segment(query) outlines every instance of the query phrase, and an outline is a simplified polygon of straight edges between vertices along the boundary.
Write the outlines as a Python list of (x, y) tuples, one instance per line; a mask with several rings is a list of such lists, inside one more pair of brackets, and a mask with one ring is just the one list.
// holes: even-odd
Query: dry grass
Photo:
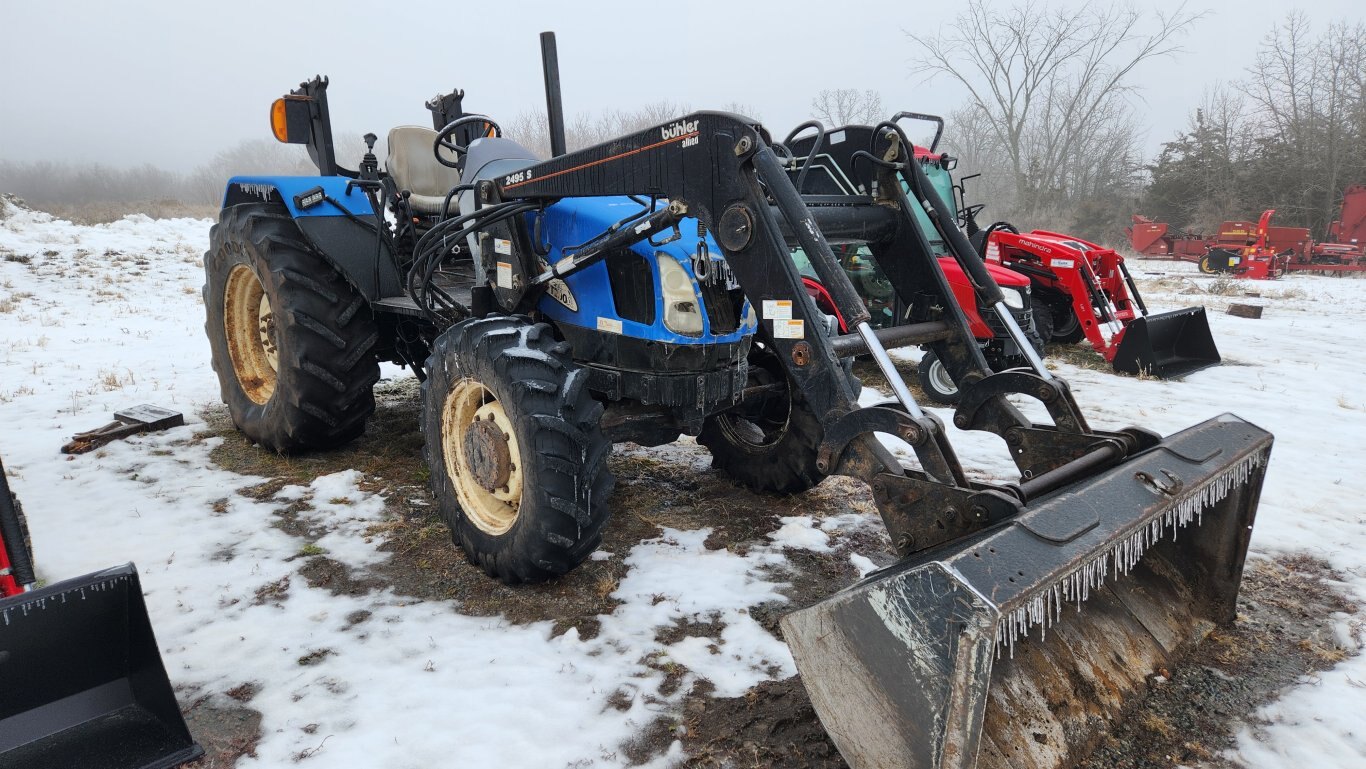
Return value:
[(83, 225), (93, 225), (115, 222), (130, 214), (143, 214), (154, 219), (185, 218), (217, 218), (218, 206), (189, 204), (173, 200), (151, 200), (129, 202), (94, 202), (78, 204), (48, 204), (34, 207), (59, 218)]
[(1208, 283), (1205, 288), (1205, 293), (1217, 296), (1242, 296), (1247, 290), (1246, 284), (1241, 281), (1221, 277), (1213, 280)]

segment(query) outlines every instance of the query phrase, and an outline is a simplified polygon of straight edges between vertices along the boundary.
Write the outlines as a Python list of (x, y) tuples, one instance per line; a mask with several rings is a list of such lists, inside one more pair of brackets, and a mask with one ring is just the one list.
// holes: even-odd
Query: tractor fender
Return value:
[(223, 209), (247, 203), (278, 206), (280, 213), (291, 217), (310, 246), (332, 265), (369, 301), (402, 293), (402, 282), (388, 238), (378, 236), (374, 209), (364, 191), (349, 178), (338, 176), (237, 176), (228, 182), (223, 201)]

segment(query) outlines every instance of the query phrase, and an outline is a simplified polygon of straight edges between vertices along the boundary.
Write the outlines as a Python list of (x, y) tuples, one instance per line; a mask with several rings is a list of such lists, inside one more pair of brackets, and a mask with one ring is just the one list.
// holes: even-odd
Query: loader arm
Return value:
[[(846, 129), (846, 142), (873, 150), (868, 162), (851, 164), (881, 196), (840, 195), (800, 196), (762, 128), (738, 115), (701, 111), (670, 123), (547, 161), (480, 184), (479, 195), (487, 205), (516, 200), (544, 205), (562, 198), (632, 194), (667, 199), (675, 216), (695, 216), (715, 237), (745, 294), (760, 313), (760, 340), (777, 354), (795, 384), (825, 424), (826, 438), (817, 463), (822, 472), (852, 476), (869, 483), (896, 548), (904, 554), (941, 544), (1015, 516), (1029, 499), (1105, 468), (1156, 442), (1156, 437), (1134, 429), (1120, 434), (1091, 432), (1064, 381), (1021, 370), (993, 374), (980, 353), (928, 240), (901, 185), (923, 191), (909, 144), (897, 130)], [(917, 406), (868, 323), (867, 312), (829, 246), (826, 232), (843, 241), (868, 242), (898, 294), (915, 315), (911, 330), (923, 330), (966, 393), (954, 422), (961, 428), (989, 431), (1003, 438), (1020, 470), (1023, 483), (994, 486), (968, 482), (940, 421)], [(790, 246), (802, 246), (848, 325), (882, 364), (897, 401), (860, 409), (830, 339), (816, 332), (821, 318), (788, 254)], [(999, 290), (962, 234), (948, 221), (939, 232), (989, 304), (999, 303)], [(1021, 393), (1043, 402), (1055, 424), (1033, 425), (1006, 398)], [(904, 467), (875, 439), (874, 432), (898, 436), (912, 446), (920, 467)], [(543, 277), (531, 264), (517, 266), (524, 289), (503, 293), (507, 309), (519, 307)], [(584, 267), (583, 255), (565, 270)], [(920, 204), (948, 209), (937, 199)], [(656, 223), (640, 237), (660, 230)]]

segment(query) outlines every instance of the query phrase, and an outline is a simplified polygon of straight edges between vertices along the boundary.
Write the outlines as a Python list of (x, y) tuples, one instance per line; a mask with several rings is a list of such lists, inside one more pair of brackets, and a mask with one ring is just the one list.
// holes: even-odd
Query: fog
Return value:
[[(557, 31), (566, 111), (571, 117), (667, 100), (700, 109), (736, 103), (750, 105), (764, 123), (780, 135), (809, 116), (811, 97), (824, 88), (876, 89), (888, 108), (945, 113), (964, 101), (965, 93), (945, 78), (928, 82), (910, 72), (911, 43), (903, 31), (947, 23), (962, 6), (845, 0), (839, 3), (616, 2), (420, 3), (391, 4), (342, 2), (304, 4), (248, 1), (205, 5), (167, 1), (119, 2), (49, 0), (6, 4), (2, 13), (8, 72), (0, 81), (0, 160), (100, 163), (117, 167), (148, 163), (171, 170), (187, 171), (241, 140), (268, 137), (267, 109), (271, 101), (313, 74), (330, 75), (333, 122), (338, 138), (406, 123), (429, 124), (423, 101), (457, 86), (467, 91), (466, 107), (507, 121), (520, 112), (544, 108), (537, 33)], [(1184, 54), (1143, 64), (1134, 101), (1148, 116), (1145, 144), (1151, 152), (1183, 126), (1207, 87), (1219, 80), (1238, 78), (1253, 59), (1255, 45), (1293, 6), (1271, 0), (1205, 3), (1208, 12), (1182, 40)], [(1330, 0), (1302, 5), (1315, 21), (1362, 18), (1360, 0)], [(1154, 7), (1170, 12), (1179, 4), (1161, 0)]]

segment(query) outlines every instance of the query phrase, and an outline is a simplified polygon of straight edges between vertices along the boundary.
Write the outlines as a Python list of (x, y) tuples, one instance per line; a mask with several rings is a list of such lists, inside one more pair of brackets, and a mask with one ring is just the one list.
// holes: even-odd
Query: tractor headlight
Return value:
[(1026, 307), (1024, 293), (1018, 289), (1002, 286), (1001, 290), (1003, 294), (1005, 304), (1011, 309), (1022, 310)]
[(679, 262), (669, 255), (662, 252), (657, 252), (661, 289), (664, 305), (663, 319), (665, 326), (676, 333), (692, 336), (700, 336), (703, 330), (703, 321), (698, 297), (691, 280)]

